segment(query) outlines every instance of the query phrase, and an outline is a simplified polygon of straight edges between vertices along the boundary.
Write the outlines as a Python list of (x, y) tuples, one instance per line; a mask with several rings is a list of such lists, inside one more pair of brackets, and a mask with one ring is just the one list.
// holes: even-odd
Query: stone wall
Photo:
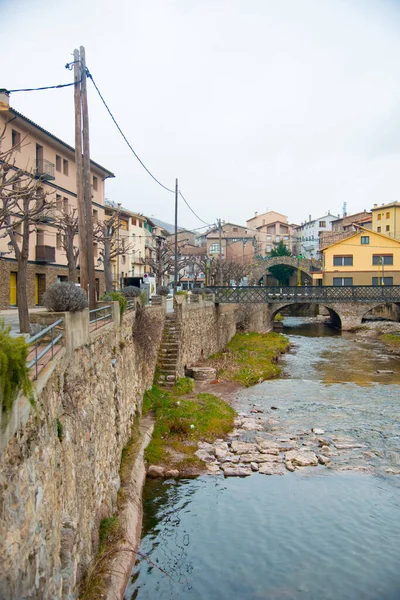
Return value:
[(266, 331), (268, 309), (265, 304), (251, 304), (247, 305), (221, 304), (217, 305), (212, 301), (205, 301), (197, 296), (195, 303), (188, 303), (185, 296), (176, 297), (177, 315), (180, 326), (180, 340), (177, 364), (177, 376), (182, 378), (185, 374), (185, 369), (198, 361), (222, 350), (233, 337), (238, 330), (253, 331)]
[[(59, 277), (68, 278), (68, 269), (66, 266), (34, 263), (28, 263), (27, 282), (27, 290), (28, 304), (31, 308), (36, 306), (35, 291), (35, 281), (36, 275), (44, 276), (39, 281), (39, 303), (44, 292), (49, 286), (57, 282)], [(10, 273), (19, 271), (15, 260), (0, 259), (0, 278), (2, 282), (0, 289), (0, 310), (2, 310), (10, 308)], [(99, 298), (105, 293), (105, 283), (103, 271), (96, 271), (96, 279), (98, 279), (98, 286)]]
[(77, 584), (96, 552), (100, 520), (113, 514), (119, 485), (119, 471), (122, 449), (130, 438), (132, 425), (140, 411), (143, 393), (152, 384), (158, 347), (161, 337), (165, 314), (162, 307), (145, 309), (155, 324), (152, 357), (144, 359), (142, 350), (131, 334), (136, 311), (125, 314), (121, 326), (111, 323), (90, 334), (88, 343), (70, 352), (64, 349), (57, 360), (50, 363), (37, 382), (39, 396), (35, 408), (30, 411), (10, 438), (10, 431), (4, 432), (10, 439), (0, 455), (0, 599), (72, 600), (77, 596)]

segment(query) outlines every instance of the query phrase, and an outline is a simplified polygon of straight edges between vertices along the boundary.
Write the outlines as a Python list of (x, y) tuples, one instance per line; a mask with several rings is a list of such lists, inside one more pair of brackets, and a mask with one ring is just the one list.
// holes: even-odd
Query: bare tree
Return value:
[[(174, 273), (174, 240), (172, 236), (167, 240), (161, 237), (156, 237), (156, 248), (153, 256), (146, 259), (146, 262), (154, 273), (156, 277), (156, 283), (157, 287), (162, 285), (166, 275), (170, 275)], [(178, 255), (178, 260), (177, 267), (178, 267), (177, 280), (180, 271), (189, 264), (189, 259), (186, 257), (182, 257)], [(178, 247), (178, 254), (180, 249), (186, 240), (180, 240)]]
[(109, 218), (102, 222), (98, 222), (94, 229), (94, 240), (103, 246), (101, 253), (103, 259), (105, 279), (106, 291), (111, 292), (113, 288), (112, 265), (112, 261), (118, 256), (129, 253), (133, 249), (133, 245), (125, 240), (125, 238), (118, 235), (121, 227), (119, 217), (120, 213), (116, 210)]
[(19, 317), (20, 331), (24, 333), (30, 333), (29, 314), (27, 292), (27, 270), (29, 255), (29, 237), (46, 218), (50, 214), (53, 204), (48, 198), (49, 194), (43, 190), (41, 181), (33, 178), (33, 174), (16, 167), (15, 152), (21, 148), (23, 141), (9, 149), (3, 151), (2, 146), (5, 136), (6, 128), (0, 133), (0, 233), (2, 237), (8, 236), (12, 248), (14, 252), (18, 267), (17, 303)]
[(66, 255), (68, 267), (68, 280), (76, 284), (77, 278), (77, 266), (79, 254), (79, 247), (74, 242), (78, 232), (78, 213), (76, 208), (63, 210), (59, 205), (53, 216), (54, 222), (61, 237), (61, 242), (62, 248)]

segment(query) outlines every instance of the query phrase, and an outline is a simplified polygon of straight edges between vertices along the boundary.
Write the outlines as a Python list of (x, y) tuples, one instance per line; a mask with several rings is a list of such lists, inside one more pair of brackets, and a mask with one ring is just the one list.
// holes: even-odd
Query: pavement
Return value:
[[(11, 325), (11, 331), (10, 333), (12, 337), (16, 337), (22, 335), (27, 335), (21, 333), (19, 326), (18, 309), (9, 309), (0, 311), (0, 318), (4, 319), (5, 325)], [(29, 310), (29, 313), (34, 312), (44, 312), (47, 310), (43, 307), (36, 307)]]

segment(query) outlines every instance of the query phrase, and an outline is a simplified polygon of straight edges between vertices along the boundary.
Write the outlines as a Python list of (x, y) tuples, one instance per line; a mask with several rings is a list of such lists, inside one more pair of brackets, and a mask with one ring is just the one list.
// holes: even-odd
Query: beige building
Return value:
[(249, 234), (255, 235), (257, 245), (256, 254), (263, 256), (268, 255), (275, 246), (281, 241), (292, 251), (293, 245), (293, 230), (295, 225), (289, 224), (287, 216), (275, 211), (269, 211), (261, 214), (255, 213), (255, 216), (246, 221)]
[(330, 245), (338, 242), (351, 236), (357, 230), (357, 226), (361, 226), (372, 230), (372, 213), (365, 210), (362, 212), (349, 215), (344, 215), (343, 217), (339, 217), (331, 222), (331, 231), (320, 232), (319, 241), (319, 249), (320, 251)]
[[(2, 151), (15, 147), (14, 159), (16, 167), (23, 169), (34, 178), (39, 180), (44, 192), (50, 192), (49, 197), (60, 211), (70, 212), (77, 208), (76, 176), (74, 148), (70, 146), (9, 106), (7, 110), (0, 110), (0, 132), (6, 125), (4, 138), (2, 142)], [(40, 305), (42, 296), (47, 287), (55, 282), (69, 279), (66, 257), (62, 246), (60, 234), (50, 217), (38, 222), (30, 237), (27, 290), (29, 306)], [(17, 300), (18, 272), (16, 260), (7, 236), (0, 238), (0, 270), (2, 281), (0, 296), (0, 307), (4, 309), (16, 305)], [(114, 177), (113, 173), (91, 160), (92, 204), (94, 222), (104, 219), (104, 196), (105, 180), (110, 177)], [(98, 294), (102, 294), (104, 290), (103, 266), (97, 261), (98, 251), (95, 244), (96, 283)]]
[(248, 230), (248, 228), (230, 223), (223, 223), (221, 236), (218, 228), (216, 227), (210, 230), (206, 236), (206, 247), (208, 257), (220, 257), (220, 248), (222, 259), (232, 262), (237, 262), (245, 264), (253, 261), (255, 253), (256, 234)]

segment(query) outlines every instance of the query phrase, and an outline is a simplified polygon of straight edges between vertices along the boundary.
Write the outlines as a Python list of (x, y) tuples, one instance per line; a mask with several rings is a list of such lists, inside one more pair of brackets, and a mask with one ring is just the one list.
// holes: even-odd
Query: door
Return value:
[(10, 275), (10, 305), (12, 306), (16, 306), (17, 304), (17, 273), (15, 272), (11, 272)]
[(37, 273), (35, 276), (35, 305), (39, 305), (39, 276)]

